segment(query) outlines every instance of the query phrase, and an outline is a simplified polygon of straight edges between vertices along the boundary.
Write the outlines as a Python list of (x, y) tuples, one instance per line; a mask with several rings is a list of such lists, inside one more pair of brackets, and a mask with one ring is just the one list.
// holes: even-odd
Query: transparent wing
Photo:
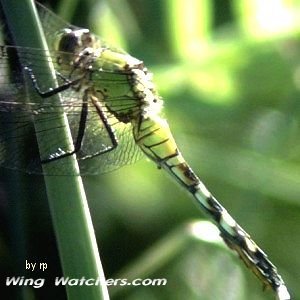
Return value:
[[(35, 2), (36, 6), (39, 16), (44, 32), (47, 42), (48, 46), (50, 50), (55, 50), (55, 48), (57, 40), (58, 33), (67, 28), (74, 30), (82, 28), (75, 26), (65, 21), (48, 9), (39, 3)], [(112, 45), (107, 45), (107, 44), (104, 40), (97, 36), (97, 38), (103, 47), (107, 47), (115, 51), (115, 52), (124, 53), (124, 51), (123, 50), (116, 47), (112, 47)]]
[[(44, 72), (40, 66), (42, 61), (50, 59), (45, 52), (35, 49), (2, 46), (0, 57), (0, 164), (6, 167), (25, 171), (31, 173), (42, 173), (33, 123), (33, 119), (37, 122), (48, 123), (52, 125), (43, 129), (47, 134), (48, 149), (44, 149), (45, 155), (42, 159), (46, 159), (58, 152), (58, 148), (63, 152), (70, 152), (74, 150), (73, 144), (69, 149), (61, 147), (62, 141), (57, 140), (58, 132), (63, 128), (57, 128), (55, 120), (58, 112), (62, 112), (67, 116), (71, 130), (72, 138), (75, 144), (78, 134), (84, 94), (84, 89), (77, 90), (70, 88), (60, 93), (62, 104), (57, 106), (51, 101), (51, 97), (44, 99), (35, 90), (29, 77), (24, 70), (24, 66), (34, 69), (37, 84), (43, 92), (51, 88), (40, 81)], [(126, 73), (94, 70), (91, 85), (96, 88), (93, 97), (97, 98), (108, 123), (118, 143), (117, 148), (103, 154), (107, 148), (112, 147), (112, 139), (104, 125), (97, 108), (90, 100), (88, 104), (88, 112), (82, 145), (77, 155), (81, 174), (96, 174), (111, 171), (124, 165), (132, 163), (141, 157), (141, 153), (134, 141), (130, 122), (121, 122), (105, 107), (103, 100), (121, 114), (124, 107), (134, 110), (138, 109), (136, 100), (127, 96), (131, 89), (130, 82)], [(66, 175), (64, 169), (64, 157), (55, 161), (55, 166), (49, 175)], [(69, 72), (69, 67), (59, 65), (59, 73), (62, 77)], [(51, 58), (54, 62), (58, 54), (51, 51)], [(17, 63), (18, 59), (22, 62), (22, 67)], [(63, 84), (58, 77), (58, 85)], [(43, 131), (39, 136), (43, 139)]]
[(53, 46), (54, 46), (57, 33), (61, 30), (66, 28), (75, 29), (79, 27), (77, 27), (72, 25), (65, 21), (48, 9), (36, 1), (35, 3), (39, 16), (47, 41), (51, 50)]

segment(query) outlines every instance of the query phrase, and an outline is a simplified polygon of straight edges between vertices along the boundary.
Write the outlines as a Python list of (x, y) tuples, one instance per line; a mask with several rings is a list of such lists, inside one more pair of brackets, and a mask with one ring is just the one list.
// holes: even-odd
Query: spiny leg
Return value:
[(99, 116), (106, 131), (109, 136), (111, 142), (111, 146), (108, 146), (104, 149), (90, 155), (86, 155), (83, 159), (88, 159), (98, 155), (103, 155), (101, 154), (107, 153), (115, 149), (118, 145), (118, 141), (116, 136), (112, 128), (108, 122), (108, 120), (102, 108), (98, 99), (98, 98), (93, 95), (92, 91), (89, 96), (90, 100), (93, 104), (97, 112), (98, 116)]
[(70, 156), (77, 153), (81, 148), (84, 135), (86, 127), (86, 124), (88, 112), (88, 93), (87, 89), (84, 93), (82, 104), (80, 117), (78, 130), (76, 140), (74, 144), (74, 149), (75, 150), (66, 152), (51, 154), (49, 158), (42, 160), (41, 163), (47, 163), (55, 161), (55, 160)]
[(92, 155), (87, 155), (81, 159), (86, 159), (109, 152), (115, 149), (118, 145), (117, 139), (111, 127), (108, 123), (108, 121), (96, 97), (92, 95), (94, 93), (90, 89), (86, 89), (84, 93), (82, 104), (81, 113), (79, 123), (78, 131), (75, 143), (74, 144), (74, 151), (63, 152), (61, 151), (50, 155), (50, 157), (46, 159), (42, 160), (42, 163), (47, 163), (75, 154), (79, 152), (82, 146), (82, 142), (84, 137), (86, 126), (88, 111), (88, 103), (91, 102), (93, 103), (102, 122), (110, 138), (112, 145), (103, 150), (100, 150), (99, 152), (91, 154)]
[(70, 80), (66, 78), (58, 72), (56, 72), (56, 75), (63, 79), (64, 83), (61, 85), (55, 88), (49, 88), (49, 90), (47, 91), (41, 91), (40, 87), (38, 85), (36, 77), (34, 74), (32, 69), (28, 67), (24, 67), (24, 71), (28, 74), (32, 82), (34, 88), (41, 98), (47, 98), (66, 90), (72, 86), (73, 86), (78, 83), (81, 79), (81, 78), (74, 80)]
[[(60, 148), (59, 151), (53, 154), (50, 154), (49, 158), (42, 160), (41, 163), (48, 163), (77, 153), (81, 148), (85, 130), (88, 112), (88, 106), (89, 98), (93, 99), (92, 98), (89, 89), (85, 89), (82, 105), (77, 136), (74, 145), (74, 151), (63, 152)], [(46, 98), (50, 97), (67, 89), (77, 84), (81, 79), (81, 78), (72, 81), (67, 79), (59, 73), (56, 74), (66, 82), (64, 84), (53, 89), (51, 87), (47, 92), (42, 92), (38, 85), (37, 80), (33, 72), (29, 67), (25, 67), (24, 69), (29, 75), (32, 82), (33, 86), (36, 91), (42, 98)], [(118, 144), (115, 136), (100, 106), (101, 105), (94, 104), (98, 102), (96, 100), (92, 100), (103, 123), (105, 128), (108, 133), (112, 143), (112, 147), (107, 147), (106, 149), (93, 154), (94, 155), (86, 156), (83, 158), (85, 159), (111, 151), (116, 148)]]
[[(40, 161), (42, 164), (51, 162), (65, 157), (70, 156), (76, 153), (80, 150), (85, 131), (86, 123), (88, 112), (88, 108), (87, 91), (85, 91), (83, 99), (79, 123), (78, 131), (76, 140), (74, 144), (74, 150), (72, 151), (65, 152), (59, 148), (59, 152), (54, 153), (49, 155), (49, 158)], [(74, 80), (70, 80), (66, 78), (58, 72), (55, 74), (60, 77), (65, 83), (55, 88), (49, 88), (49, 90), (43, 93), (38, 85), (36, 77), (34, 74), (32, 69), (28, 67), (24, 67), (24, 71), (27, 72), (32, 82), (34, 88), (41, 98), (48, 98), (52, 96), (68, 89), (72, 86), (76, 85), (83, 78), (79, 78)]]

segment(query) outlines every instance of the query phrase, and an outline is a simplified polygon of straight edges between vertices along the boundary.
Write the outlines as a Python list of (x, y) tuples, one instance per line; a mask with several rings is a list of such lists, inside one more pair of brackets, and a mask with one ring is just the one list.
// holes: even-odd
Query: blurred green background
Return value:
[[(110, 0), (68, 1), (42, 1), (63, 18), (76, 25), (89, 28), (110, 43), (124, 49), (135, 57), (141, 59), (154, 74), (154, 80), (165, 102), (165, 113), (178, 144), (185, 158), (211, 191), (269, 256), (283, 277), (294, 299), (300, 299), (300, 263), (298, 250), (300, 246), (300, 144), (299, 139), (300, 91), (300, 0), (271, 0), (267, 1), (251, 0), (222, 1), (218, 0)], [(197, 239), (185, 225), (200, 219), (202, 215), (189, 196), (150, 162), (144, 159), (139, 162), (108, 174), (83, 178), (96, 232), (101, 258), (107, 278), (119, 278), (132, 272), (142, 278), (168, 278), (168, 285), (163, 287), (110, 288), (112, 299), (275, 299), (271, 291), (262, 291), (262, 286), (252, 273), (242, 265), (241, 261), (220, 244)], [(1, 170), (0, 194), (1, 206), (0, 258), (1, 278), (24, 271), (24, 256), (27, 260), (48, 263), (49, 269), (43, 273), (27, 274), (25, 276), (49, 278), (47, 287), (39, 289), (25, 289), (26, 299), (65, 299), (64, 289), (55, 287), (49, 282), (61, 273), (42, 177), (36, 176), (22, 176), (13, 186), (5, 181), (11, 172)], [(10, 197), (25, 199), (15, 211)], [(18, 298), (18, 291), (11, 289), (11, 294)], [(145, 258), (148, 263), (144, 270)]]

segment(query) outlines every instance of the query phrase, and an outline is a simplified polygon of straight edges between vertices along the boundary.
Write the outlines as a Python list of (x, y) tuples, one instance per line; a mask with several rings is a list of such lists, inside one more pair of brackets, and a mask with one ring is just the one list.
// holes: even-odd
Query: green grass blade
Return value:
[(210, 1), (204, 0), (200, 1), (196, 0), (170, 0), (165, 2), (165, 9), (168, 22), (168, 26), (167, 30), (170, 37), (170, 42), (175, 55), (179, 58), (184, 60), (188, 57), (198, 59), (199, 55), (204, 55), (203, 53), (207, 47), (207, 42), (211, 32), (212, 6)]
[[(68, 177), (46, 176), (45, 181), (48, 198), (60, 255), (61, 259), (64, 276), (68, 276), (71, 278), (99, 278), (103, 284), (105, 280), (100, 260), (99, 258), (95, 236), (81, 179), (80, 177)], [(29, 0), (24, 1), (12, 0), (1, 1), (9, 28), (16, 44), (23, 47), (32, 47), (46, 50), (47, 46), (45, 42), (33, 2)], [(90, 286), (67, 286), (68, 299), (109, 299), (108, 293), (105, 284)], [(43, 132), (43, 139), (37, 134), (37, 138), (41, 155), (43, 154), (43, 150), (47, 148), (45, 134), (46, 136), (48, 126), (56, 126), (62, 128), (68, 128), (64, 115), (61, 114), (54, 118), (55, 124), (43, 122), (35, 122), (35, 126), (36, 132)], [(38, 66), (44, 68), (43, 78), (38, 79), (44, 82), (50, 87), (55, 85), (55, 73), (50, 62), (44, 61), (44, 66)], [(68, 172), (76, 171), (78, 167), (74, 157), (65, 158), (66, 164), (66, 168)], [(56, 137), (60, 140), (64, 140), (66, 145), (72, 143), (68, 130), (61, 130), (61, 136)], [(52, 163), (43, 165), (43, 170), (47, 172), (52, 167)], [(58, 95), (56, 99), (52, 99), (57, 105), (60, 100)]]
[(79, 1), (77, 0), (69, 0), (65, 1), (61, 1), (59, 2), (59, 6), (57, 10), (59, 16), (65, 20), (69, 22), (74, 14), (75, 11)]

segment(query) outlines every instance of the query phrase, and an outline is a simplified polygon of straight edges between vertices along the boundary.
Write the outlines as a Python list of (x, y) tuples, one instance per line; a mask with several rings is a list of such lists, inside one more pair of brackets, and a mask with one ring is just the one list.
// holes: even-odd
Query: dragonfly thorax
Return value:
[(132, 71), (133, 85), (132, 90), (137, 96), (140, 100), (141, 104), (141, 113), (146, 119), (150, 115), (156, 115), (160, 113), (162, 108), (163, 102), (156, 91), (155, 86), (152, 80), (152, 73), (149, 73), (145, 67), (143, 70), (139, 69), (133, 69)]

